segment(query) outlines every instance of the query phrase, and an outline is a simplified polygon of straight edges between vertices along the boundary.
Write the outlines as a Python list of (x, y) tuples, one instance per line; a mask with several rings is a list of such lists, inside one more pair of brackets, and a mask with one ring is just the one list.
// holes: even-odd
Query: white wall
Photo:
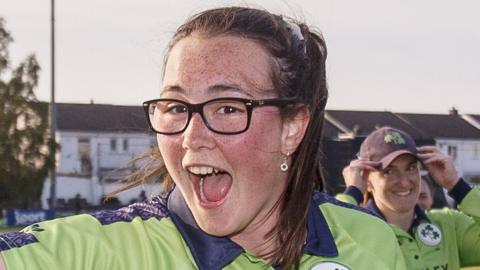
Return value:
[[(67, 201), (79, 194), (86, 199), (89, 204), (94, 205), (99, 205), (103, 196), (121, 187), (123, 184), (120, 183), (116, 184), (111, 184), (99, 183), (95, 178), (97, 177), (90, 178), (68, 177), (57, 177), (56, 188), (57, 192), (56, 197), (65, 199)], [(148, 197), (161, 193), (163, 187), (159, 184), (146, 184), (122, 192), (114, 196), (119, 199), (122, 204), (128, 204), (133, 199), (137, 198), (143, 189)], [(47, 209), (50, 189), (50, 181), (46, 180), (41, 197), (42, 207)]]
[(456, 146), (457, 150), (457, 157), (454, 162), (458, 172), (461, 177), (471, 175), (480, 175), (480, 140), (464, 140), (442, 139), (436, 139), (437, 145), (442, 152), (447, 153), (448, 145)]
[[(60, 149), (57, 154), (56, 197), (65, 199), (74, 198), (76, 194), (80, 194), (84, 198), (92, 205), (98, 205), (102, 196), (118, 188), (124, 184), (118, 183), (111, 183), (100, 181), (102, 176), (110, 169), (116, 169), (126, 166), (129, 161), (140, 154), (155, 146), (155, 137), (144, 133), (106, 133), (57, 131), (57, 140), (60, 145)], [(92, 168), (91, 175), (86, 175), (81, 173), (81, 162), (79, 152), (79, 138), (88, 138), (90, 143), (90, 159)], [(131, 200), (137, 198), (141, 190), (144, 188), (147, 194), (157, 193), (161, 190), (158, 184), (156, 185), (147, 185), (123, 192), (116, 196), (124, 205)], [(43, 188), (42, 199), (43, 206), (47, 207), (47, 199), (50, 195), (50, 182), (48, 178)], [(116, 139), (117, 145), (115, 150), (111, 150), (111, 139)], [(124, 150), (123, 143), (124, 139), (128, 140), (128, 147)], [(115, 178), (115, 173), (111, 173), (111, 177)]]
[[(464, 177), (468, 182), (468, 178), (473, 175), (480, 175), (480, 140), (461, 140), (436, 138), (437, 146), (443, 153), (447, 154), (448, 150), (448, 146), (452, 146), (456, 147), (457, 151), (456, 159), (454, 161), (455, 166), (460, 177)], [(447, 200), (447, 202), (452, 208), (455, 204), (454, 200), (448, 195), (447, 190), (444, 190)]]

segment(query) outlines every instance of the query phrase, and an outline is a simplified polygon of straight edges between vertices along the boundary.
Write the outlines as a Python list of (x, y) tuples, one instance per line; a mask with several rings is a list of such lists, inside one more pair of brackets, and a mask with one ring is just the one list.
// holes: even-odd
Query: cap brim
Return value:
[(400, 150), (394, 151), (384, 157), (379, 161), (381, 162), (380, 169), (382, 170), (389, 166), (391, 162), (399, 156), (404, 154), (408, 154), (413, 156), (418, 160), (420, 160), (416, 154), (408, 150), (402, 149), (404, 150)]

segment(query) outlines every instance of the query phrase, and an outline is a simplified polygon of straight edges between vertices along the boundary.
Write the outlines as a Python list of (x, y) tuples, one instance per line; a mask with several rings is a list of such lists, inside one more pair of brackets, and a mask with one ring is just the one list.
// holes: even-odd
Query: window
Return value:
[(110, 149), (112, 152), (117, 150), (117, 140), (115, 138), (111, 138), (113, 139), (110, 139)]
[(128, 149), (129, 144), (128, 143), (128, 139), (123, 139), (123, 151), (127, 151)]
[(457, 146), (455, 146), (449, 145), (447, 149), (447, 154), (451, 157), (453, 161), (456, 161), (457, 159)]
[(89, 138), (81, 137), (82, 138), (78, 138), (78, 151), (80, 162), (80, 173), (83, 175), (91, 175), (92, 169), (90, 154), (90, 140)]

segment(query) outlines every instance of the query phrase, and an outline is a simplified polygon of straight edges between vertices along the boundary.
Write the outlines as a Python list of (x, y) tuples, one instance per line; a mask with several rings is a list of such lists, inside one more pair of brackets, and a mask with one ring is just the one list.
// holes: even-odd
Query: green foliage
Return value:
[(16, 67), (11, 66), (8, 50), (9, 45), (13, 40), (9, 33), (4, 26), (4, 20), (0, 17), (0, 208), (13, 207), (33, 207), (38, 205), (44, 181), (53, 163), (49, 153), (54, 146), (49, 138), (48, 105), (37, 101), (33, 90), (37, 86), (40, 67), (34, 55), (30, 55)]

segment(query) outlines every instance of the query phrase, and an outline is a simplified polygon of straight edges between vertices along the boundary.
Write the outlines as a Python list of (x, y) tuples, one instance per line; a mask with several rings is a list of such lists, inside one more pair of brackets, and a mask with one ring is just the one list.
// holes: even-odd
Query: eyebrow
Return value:
[[(227, 91), (231, 91), (239, 93), (241, 93), (250, 97), (254, 97), (251, 94), (242, 89), (239, 85), (235, 84), (216, 84), (207, 88), (207, 93), (221, 93)], [(167, 85), (162, 89), (161, 94), (171, 92), (185, 93), (185, 89), (178, 85)]]

